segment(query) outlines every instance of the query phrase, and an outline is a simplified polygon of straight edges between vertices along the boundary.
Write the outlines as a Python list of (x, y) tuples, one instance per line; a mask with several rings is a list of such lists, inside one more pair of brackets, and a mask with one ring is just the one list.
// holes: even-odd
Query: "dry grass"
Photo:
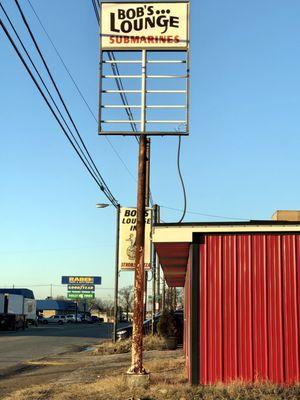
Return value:
[[(254, 400), (258, 399), (265, 400), (300, 400), (300, 385), (291, 387), (281, 387), (269, 384), (255, 384), (249, 385), (239, 382), (227, 385), (223, 384), (201, 387), (192, 387), (187, 383), (184, 358), (180, 352), (149, 352), (145, 360), (145, 368), (150, 371), (150, 388), (131, 391), (127, 388), (124, 368), (103, 369), (103, 374), (92, 382), (84, 383), (84, 369), (82, 373), (83, 382), (69, 384), (55, 383), (51, 385), (42, 385), (18, 391), (3, 399), (4, 400), (123, 400), (232, 400), (239, 399)], [(107, 359), (111, 360), (111, 356), (100, 356), (94, 358), (104, 367)], [(155, 359), (148, 358), (154, 355)]]
[[(118, 354), (129, 353), (131, 350), (131, 339), (120, 341), (113, 343), (110, 341), (104, 341), (98, 345), (96, 349), (94, 354), (98, 355), (100, 354), (104, 355), (109, 354)], [(145, 351), (152, 350), (166, 350), (167, 348), (164, 339), (158, 336), (146, 335), (143, 341), (143, 346)]]

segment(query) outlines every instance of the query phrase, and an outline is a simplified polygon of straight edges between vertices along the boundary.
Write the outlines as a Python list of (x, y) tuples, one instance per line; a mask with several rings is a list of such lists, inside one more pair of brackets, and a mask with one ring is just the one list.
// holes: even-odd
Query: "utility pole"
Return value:
[[(152, 243), (152, 334), (154, 334), (154, 320), (156, 305), (156, 266), (157, 260), (155, 248), (153, 242)], [(158, 206), (154, 204), (153, 211), (153, 223), (155, 224), (157, 221), (157, 216)]]
[[(161, 307), (162, 301), (161, 302), (160, 279), (160, 264), (158, 259), (156, 259), (156, 274), (157, 286), (156, 293), (157, 297), (158, 309), (157, 311), (161, 311)], [(161, 207), (157, 206), (157, 213), (156, 222), (160, 222), (160, 208)]]
[[(139, 150), (138, 177), (137, 211), (136, 238), (136, 255), (135, 264), (134, 287), (134, 308), (133, 325), (132, 348), (132, 362), (128, 373), (133, 374), (145, 374), (146, 372), (143, 366), (143, 314), (144, 304), (143, 300), (144, 294), (144, 260), (145, 234), (146, 178), (146, 156), (147, 138), (145, 133), (140, 135)], [(147, 55), (146, 50), (142, 50), (142, 80), (141, 91), (142, 95), (141, 100), (141, 132), (145, 132), (146, 124), (146, 59)]]
[[(145, 202), (145, 206), (149, 208), (150, 198), (150, 146), (151, 142), (149, 137), (147, 140), (146, 147), (146, 185)], [(145, 271), (144, 293), (144, 319), (146, 319), (147, 309), (147, 295), (148, 275), (148, 271)]]
[(120, 227), (120, 204), (117, 205), (116, 214), (116, 240), (115, 261), (115, 278), (114, 299), (114, 313), (113, 334), (113, 342), (115, 343), (117, 339), (116, 335), (118, 320), (118, 289), (119, 267), (119, 249)]

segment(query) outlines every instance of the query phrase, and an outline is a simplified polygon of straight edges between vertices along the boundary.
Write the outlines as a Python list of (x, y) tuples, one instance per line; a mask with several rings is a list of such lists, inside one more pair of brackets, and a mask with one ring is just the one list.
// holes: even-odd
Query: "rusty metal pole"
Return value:
[(119, 252), (120, 230), (120, 206), (118, 203), (116, 210), (116, 239), (115, 260), (115, 275), (114, 296), (114, 313), (113, 334), (113, 342), (115, 343), (117, 340), (117, 336), (118, 314), (118, 292), (119, 270)]
[[(152, 322), (152, 336), (155, 332), (154, 331), (154, 320), (156, 309), (156, 275), (157, 259), (156, 252), (153, 241), (152, 244), (152, 293), (152, 308), (151, 312)], [(157, 214), (158, 206), (154, 204), (153, 209), (153, 223), (155, 224), (157, 221)]]
[[(145, 374), (146, 372), (143, 366), (143, 314), (144, 304), (143, 300), (144, 292), (144, 256), (145, 234), (145, 211), (146, 189), (146, 149), (147, 139), (146, 134), (141, 134), (139, 145), (138, 181), (137, 206), (136, 242), (135, 274), (134, 279), (134, 306), (133, 325), (132, 348), (132, 359), (131, 366), (127, 373), (134, 374)], [(142, 84), (141, 131), (145, 133), (146, 119), (146, 109), (145, 105), (146, 95), (146, 50), (142, 50)]]
[[(161, 311), (161, 305), (162, 303), (160, 285), (161, 284), (160, 279), (161, 281), (160, 272), (160, 264), (158, 258), (157, 259), (156, 271), (157, 289), (156, 289), (158, 308), (157, 306), (157, 311)], [(160, 222), (160, 208), (161, 207), (157, 206), (157, 221), (155, 222)]]
[[(150, 138), (147, 138), (146, 149), (146, 183), (145, 202), (145, 206), (149, 208), (150, 200), (150, 142), (151, 144)], [(144, 274), (145, 275), (144, 290), (144, 319), (146, 319), (147, 309), (147, 291), (148, 277), (148, 273), (146, 270)]]

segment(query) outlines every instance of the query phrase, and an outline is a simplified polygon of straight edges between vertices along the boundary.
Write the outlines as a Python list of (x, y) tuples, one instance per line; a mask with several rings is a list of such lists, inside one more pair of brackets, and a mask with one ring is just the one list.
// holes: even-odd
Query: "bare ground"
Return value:
[(63, 354), (18, 366), (19, 370), (7, 371), (7, 375), (0, 378), (0, 398), (4, 400), (112, 400), (193, 400), (231, 399), (296, 400), (300, 400), (300, 385), (286, 388), (266, 384), (246, 385), (242, 383), (204, 387), (191, 387), (187, 382), (184, 364), (183, 350), (169, 351), (150, 350), (145, 352), (145, 368), (150, 371), (150, 388), (146, 390), (142, 389), (135, 391), (130, 391), (127, 387), (125, 379), (127, 370), (130, 364), (130, 353), (104, 355), (98, 352), (76, 352)]

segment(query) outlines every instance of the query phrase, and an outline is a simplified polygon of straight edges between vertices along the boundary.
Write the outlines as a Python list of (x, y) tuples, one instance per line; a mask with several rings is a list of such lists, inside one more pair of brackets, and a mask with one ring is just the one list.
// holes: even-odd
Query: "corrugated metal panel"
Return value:
[(200, 350), (200, 382), (204, 384), (241, 379), (246, 381), (267, 380), (278, 383), (290, 383), (299, 382), (300, 378), (299, 370), (300, 366), (299, 344), (300, 300), (300, 236), (292, 234), (219, 234), (217, 235), (206, 235), (200, 246), (200, 334), (199, 338)]
[(190, 370), (191, 372), (190, 365), (190, 306), (191, 302), (190, 295), (191, 294), (190, 290), (191, 284), (190, 286), (190, 282), (191, 264), (190, 266), (191, 258), (189, 254), (187, 268), (185, 289), (184, 318), (184, 345), (183, 345), (185, 353), (186, 363), (187, 374), (189, 381), (190, 379)]

